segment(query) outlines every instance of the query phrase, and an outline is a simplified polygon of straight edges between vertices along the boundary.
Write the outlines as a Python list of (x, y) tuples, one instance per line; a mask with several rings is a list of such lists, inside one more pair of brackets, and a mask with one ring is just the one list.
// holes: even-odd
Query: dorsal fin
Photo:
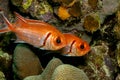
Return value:
[(28, 24), (37, 24), (35, 23), (47, 24), (44, 22), (39, 20), (27, 19), (23, 17), (16, 12), (14, 12), (17, 18), (17, 19), (16, 23), (19, 24), (23, 23)]
[(46, 23), (44, 22), (39, 20), (27, 19), (25, 20), (29, 23)]
[(4, 11), (0, 11), (0, 13), (3, 18), (5, 22), (8, 26), (10, 30), (13, 30), (13, 26), (8, 20), (5, 16), (3, 12)]
[(23, 18), (25, 17), (23, 17), (19, 14), (16, 12), (13, 13), (15, 14), (17, 19), (16, 22), (17, 24), (26, 23), (28, 22)]

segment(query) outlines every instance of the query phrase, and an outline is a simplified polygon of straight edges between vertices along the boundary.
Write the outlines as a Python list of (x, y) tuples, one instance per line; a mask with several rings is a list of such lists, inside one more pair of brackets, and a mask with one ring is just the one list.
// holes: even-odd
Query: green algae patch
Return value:
[(26, 0), (25, 3), (24, 1), (22, 6), (25, 10), (29, 8), (32, 3), (33, 0)]
[(41, 13), (41, 15), (46, 13), (49, 12), (53, 12), (53, 10), (51, 6), (50, 6), (48, 2), (44, 1), (39, 4), (40, 5), (40, 9), (38, 11), (40, 15)]

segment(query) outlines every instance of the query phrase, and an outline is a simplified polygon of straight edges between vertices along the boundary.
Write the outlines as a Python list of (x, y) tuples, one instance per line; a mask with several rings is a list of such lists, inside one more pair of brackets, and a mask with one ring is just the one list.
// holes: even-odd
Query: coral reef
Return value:
[[(65, 33), (71, 33), (83, 39), (89, 43), (91, 47), (91, 51), (86, 55), (81, 57), (78, 57), (62, 56), (61, 53), (56, 55), (57, 51), (54, 51), (54, 52), (37, 49), (33, 46), (31, 50), (31, 45), (22, 43), (24, 44), (19, 43), (20, 45), (16, 45), (19, 44), (13, 42), (17, 39), (16, 38), (14, 34), (10, 32), (4, 33), (0, 33), (0, 79), (7, 80), (16, 80), (20, 79), (21, 80), (24, 78), (24, 80), (51, 80), (49, 79), (55, 80), (61, 78), (66, 79), (66, 78), (70, 80), (70, 79), (74, 78), (83, 77), (87, 80), (87, 79), (92, 80), (120, 80), (120, 0), (0, 0), (0, 11), (3, 10), (5, 15), (11, 23), (15, 21), (15, 15), (12, 13), (16, 12), (22, 15), (23, 17), (32, 19), (36, 19), (49, 23), (54, 26), (62, 32)], [(7, 27), (0, 14), (0, 30), (5, 28), (6, 27)], [(53, 57), (56, 57), (60, 59), (57, 59)], [(85, 58), (83, 59), (81, 61), (81, 58)], [(70, 65), (65, 65), (67, 64), (72, 64)], [(51, 60), (51, 58), (55, 59)], [(72, 72), (70, 71), (68, 70), (72, 70)], [(51, 54), (54, 53), (55, 55)], [(60, 73), (63, 72), (64, 74)], [(49, 63), (47, 62), (50, 61)], [(63, 75), (66, 74), (65, 76)]]
[[(92, 48), (91, 52), (88, 54), (86, 64), (87, 62), (87, 66), (79, 66), (80, 69), (84, 69), (85, 73), (88, 75), (90, 80), (100, 80), (98, 79), (103, 80), (113, 80), (114, 78), (112, 75), (114, 74), (116, 66), (114, 65), (115, 63), (110, 57), (108, 54), (109, 54), (109, 49), (106, 43), (102, 42), (100, 42), (100, 44), (93, 47)], [(94, 74), (91, 74), (92, 73)]]

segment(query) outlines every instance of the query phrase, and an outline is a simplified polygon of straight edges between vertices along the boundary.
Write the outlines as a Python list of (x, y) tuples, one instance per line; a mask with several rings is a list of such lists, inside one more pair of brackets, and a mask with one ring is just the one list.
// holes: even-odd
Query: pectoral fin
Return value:
[(10, 30), (7, 28), (3, 29), (1, 29), (0, 32), (1, 33), (9, 32)]

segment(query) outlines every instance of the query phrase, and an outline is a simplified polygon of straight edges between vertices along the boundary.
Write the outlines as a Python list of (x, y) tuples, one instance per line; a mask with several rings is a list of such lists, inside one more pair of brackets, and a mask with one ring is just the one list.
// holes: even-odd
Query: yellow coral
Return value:
[(65, 20), (71, 16), (68, 12), (66, 8), (61, 6), (60, 6), (58, 10), (58, 16), (63, 20)]

